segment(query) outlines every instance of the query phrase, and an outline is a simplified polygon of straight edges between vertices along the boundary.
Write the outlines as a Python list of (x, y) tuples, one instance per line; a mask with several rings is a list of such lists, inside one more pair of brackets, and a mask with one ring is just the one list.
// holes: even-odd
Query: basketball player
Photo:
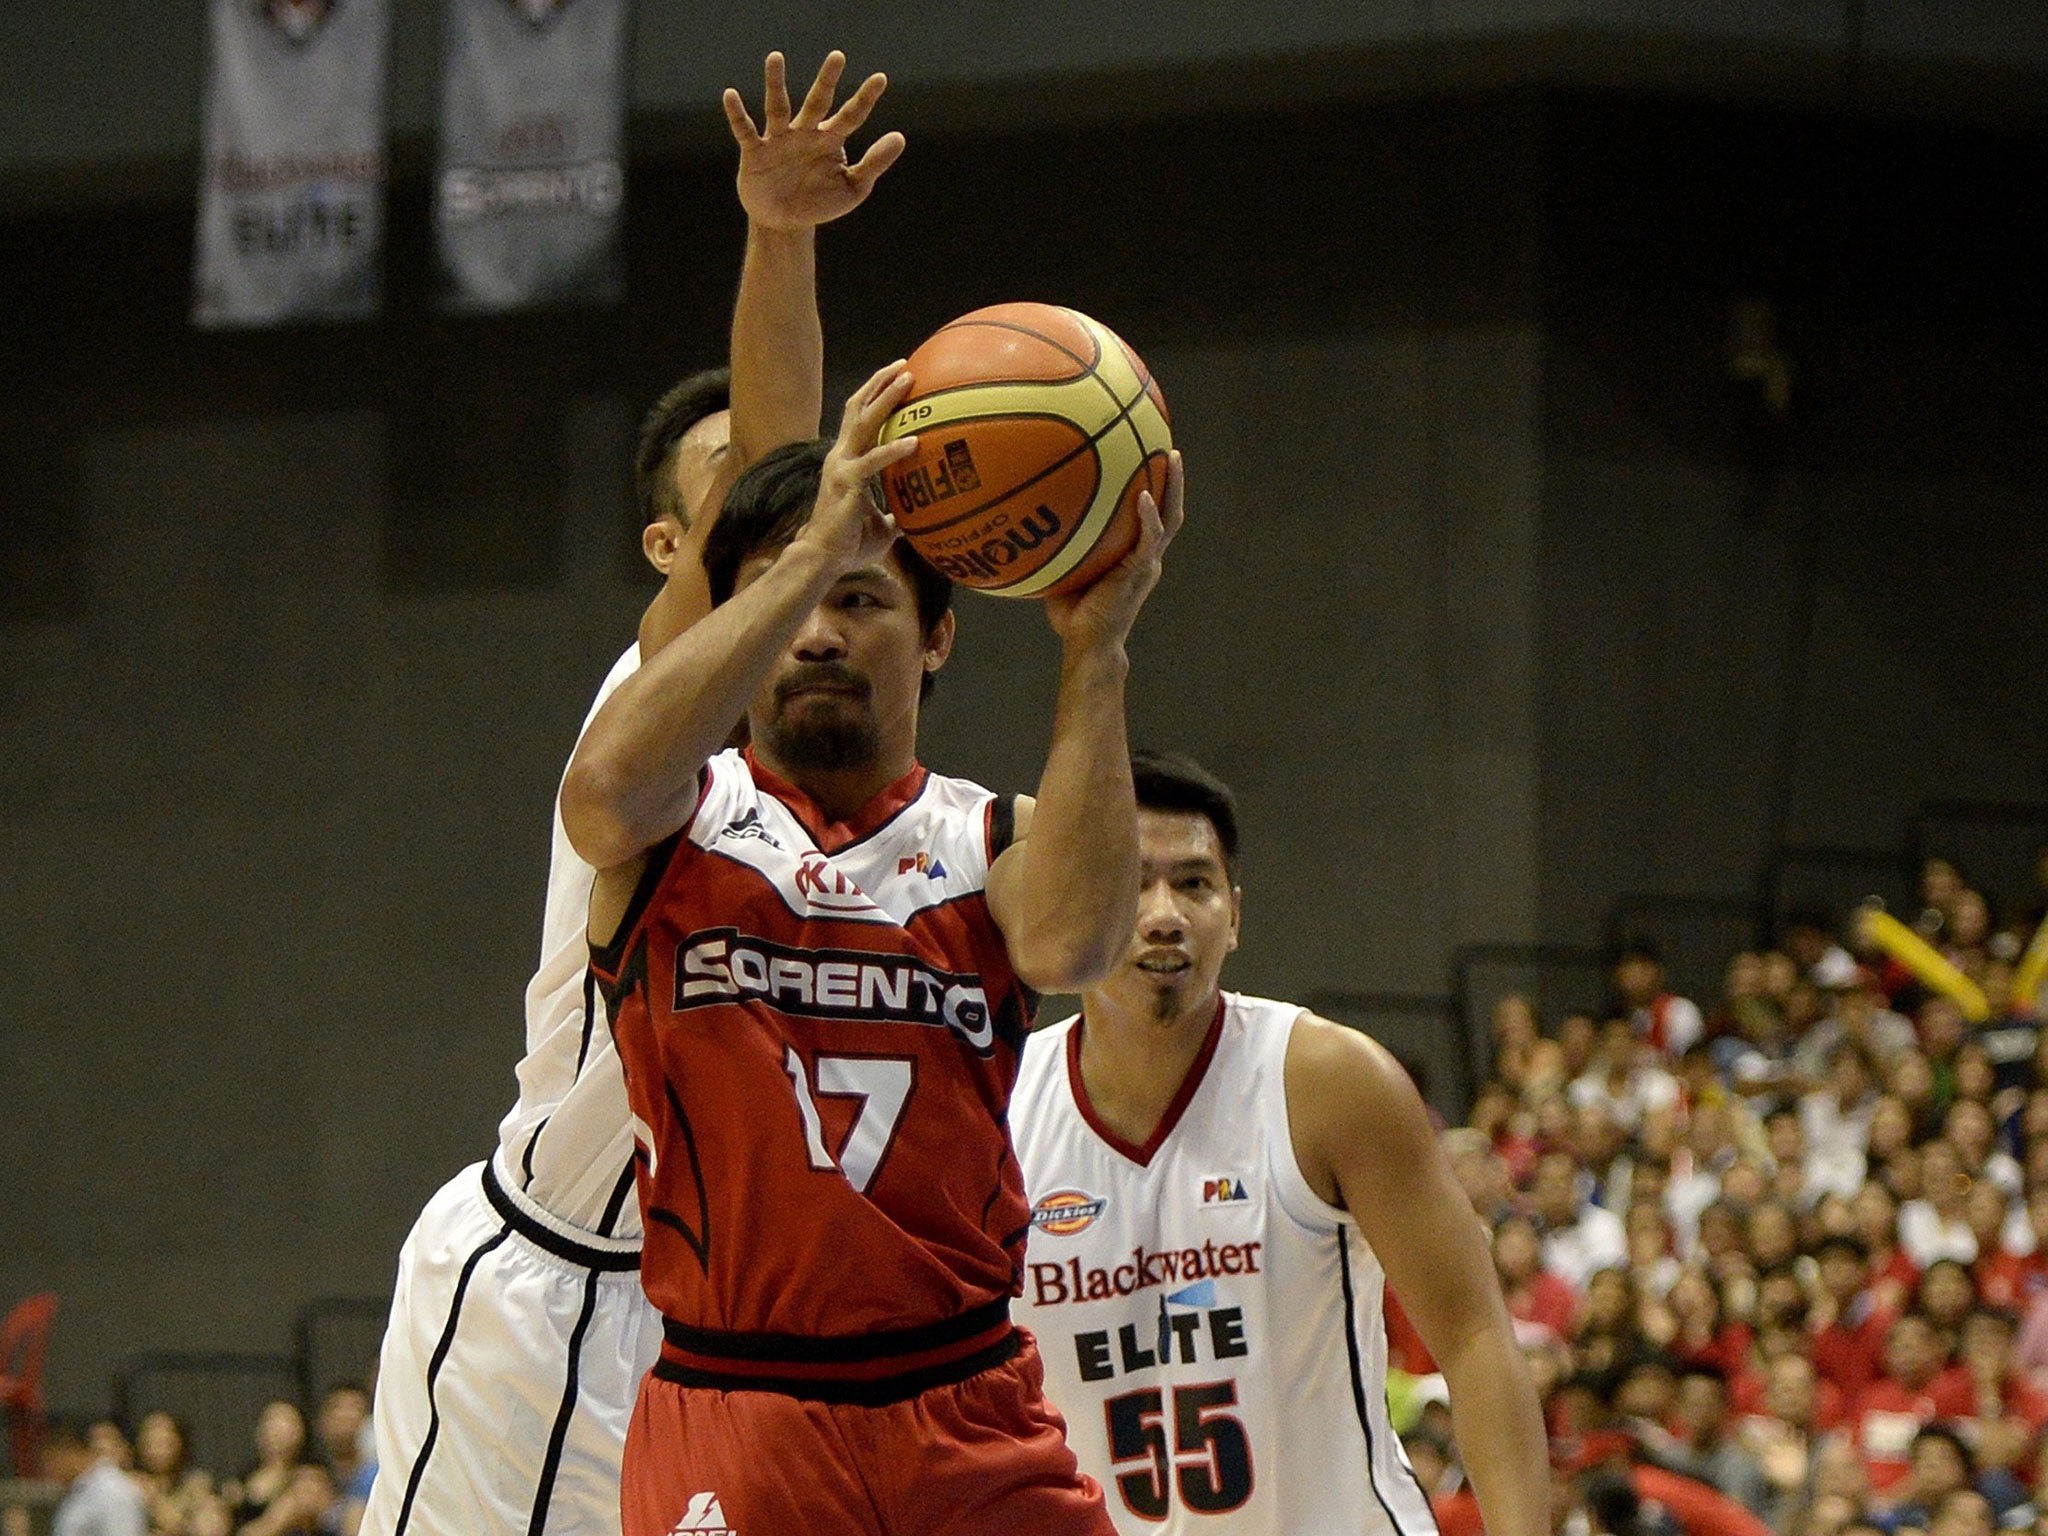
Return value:
[[(608, 1033), (592, 1024), (584, 995), (588, 898), (595, 872), (570, 849), (556, 813), (540, 966), (527, 989), (527, 1052), (518, 1069), (521, 1091), (490, 1161), (467, 1168), (431, 1199), (404, 1245), (380, 1366), (374, 1419), (380, 1469), (361, 1526), (367, 1536), (527, 1536), (618, 1531), (619, 1470), (631, 1402), (658, 1343), (657, 1323), (639, 1288), (639, 1210), (631, 1202), (631, 1133), (623, 1083)], [(702, 373), (667, 394), (648, 421), (636, 467), (647, 557), (666, 580), (642, 620), (638, 642), (611, 669), (598, 700), (709, 608), (699, 551), (713, 509), (746, 463), (766, 449), (816, 432), (823, 379), (813, 260), (814, 228), (856, 207), (902, 148), (901, 135), (887, 135), (850, 167), (843, 149), (886, 85), (876, 74), (833, 114), (842, 55), (828, 57), (801, 108), (791, 113), (780, 54), (768, 57), (766, 122), (758, 132), (733, 91), (725, 101), (741, 153), (740, 196), (750, 218), (747, 248), (733, 323), (731, 372)]]
[[(583, 857), (604, 867), (592, 899), (592, 941), (637, 1124), (647, 1292), (665, 1317), (662, 1357), (643, 1384), (628, 1440), (623, 1499), (627, 1536), (684, 1531), (1109, 1535), (1099, 1489), (1077, 1473), (1030, 1344), (1007, 1318), (1029, 1212), (1003, 1120), (1034, 989), (1069, 989), (1100, 975), (1122, 949), (1134, 906), (1137, 849), (1124, 720), (1125, 640), (1181, 517), (1180, 461), (1171, 459), (1162, 507), (1142, 496), (1137, 545), (1089, 588), (1045, 603), (1063, 652), (1050, 749), (1035, 803), (929, 773), (915, 760), (920, 695), (954, 642), (948, 583), (899, 543), (868, 482), (916, 448), (912, 439), (876, 448), (876, 435), (911, 383), (900, 362), (880, 370), (849, 401), (837, 442), (771, 453), (736, 484), (705, 547), (714, 611), (621, 686), (592, 723), (563, 783), (564, 822)], [(720, 752), (730, 719), (745, 707), (752, 746)]]
[(1369, 1038), (1290, 1005), (1221, 991), (1219, 971), (1238, 939), (1237, 829), (1231, 792), (1187, 760), (1140, 753), (1133, 762), (1142, 860), (1137, 927), (1118, 966), (1084, 993), (1083, 1013), (1030, 1038), (1010, 1116), (1034, 1209), (1020, 1316), (1044, 1350), (1047, 1394), (1065, 1416), (1081, 1466), (1103, 1484), (1115, 1524), (1126, 1533), (1435, 1532), (1435, 1521), (1387, 1419), (1382, 1287), (1390, 1279), (1446, 1376), (1459, 1443), (1491, 1536), (1545, 1536), (1549, 1529), (1547, 1450), (1537, 1402), (1493, 1274), (1487, 1244), (1406, 1074)]

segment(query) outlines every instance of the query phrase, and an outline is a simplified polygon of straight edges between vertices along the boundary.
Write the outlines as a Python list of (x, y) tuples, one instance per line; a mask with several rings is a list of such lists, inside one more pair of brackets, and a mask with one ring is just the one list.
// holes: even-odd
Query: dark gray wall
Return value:
[[(2048, 566), (2048, 412), (2048, 301), (2038, 277), (2048, 245), (2041, 142), (1850, 121), (1674, 108), (1647, 114), (1583, 103), (1553, 117), (1548, 205), (1544, 527), (1542, 545), (1542, 924), (1553, 938), (1596, 939), (1617, 891), (1749, 893), (1774, 842), (1902, 847), (1907, 820), (1932, 797), (2048, 802), (2048, 698), (2040, 575)], [(1791, 411), (1779, 422), (1727, 368), (1731, 300), (1769, 299), (1793, 374)], [(1880, 872), (1860, 870), (1813, 887), (1840, 902), (1889, 885)]]
[[(536, 944), (549, 796), (583, 707), (644, 601), (621, 484), (636, 410), (669, 377), (718, 353), (738, 237), (724, 165), (649, 167), (637, 179), (628, 310), (494, 323), (439, 321), (424, 312), (424, 230), (397, 219), (390, 315), (376, 326), (223, 338), (183, 327), (188, 208), (168, 206), (18, 221), (7, 234), (25, 302), (10, 317), (2, 477), (0, 647), (0, 922), (14, 938), (0, 977), (0, 1165), (8, 1170), (0, 1297), (47, 1285), (67, 1298), (51, 1370), (58, 1401), (95, 1403), (117, 1358), (144, 1346), (278, 1348), (302, 1300), (386, 1288), (399, 1239), (433, 1186), (484, 1151), (512, 1092), (521, 988)], [(1192, 521), (1135, 647), (1135, 734), (1205, 755), (1245, 792), (1250, 926), (1235, 981), (1286, 995), (1368, 987), (1434, 990), (1448, 939), (1534, 933), (1535, 718), (1539, 351), (1534, 309), (1539, 114), (1501, 101), (1285, 118), (1195, 120), (1118, 132), (921, 141), (823, 261), (836, 388), (967, 307), (1009, 296), (1066, 300), (1118, 325), (1162, 378), (1191, 467)], [(1054, 649), (1037, 610), (970, 597), (925, 743), (933, 764), (1026, 789), (1044, 748)]]

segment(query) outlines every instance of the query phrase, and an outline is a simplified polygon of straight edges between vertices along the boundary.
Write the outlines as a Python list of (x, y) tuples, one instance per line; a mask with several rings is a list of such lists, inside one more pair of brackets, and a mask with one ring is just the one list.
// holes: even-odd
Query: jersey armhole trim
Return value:
[[(687, 842), (690, 823), (648, 850), (646, 863), (612, 939), (603, 945), (591, 944), (591, 968), (602, 982), (617, 982), (626, 958), (633, 948), (648, 912), (677, 860), (682, 846)], [(704, 790), (700, 786), (700, 808)]]
[(1276, 1182), (1276, 1193), (1283, 1211), (1298, 1225), (1307, 1230), (1326, 1235), (1356, 1228), (1356, 1223), (1346, 1210), (1324, 1200), (1314, 1189), (1299, 1165), (1292, 1134), (1292, 1107), (1287, 1094), (1286, 1064), (1294, 1032), (1311, 1015), (1308, 1009), (1297, 1009), (1288, 1024), (1274, 1059), (1282, 1113), (1269, 1121), (1270, 1159)]
[(992, 796), (985, 810), (985, 823), (984, 828), (988, 862), (991, 866), (1015, 841), (1016, 797), (997, 794)]

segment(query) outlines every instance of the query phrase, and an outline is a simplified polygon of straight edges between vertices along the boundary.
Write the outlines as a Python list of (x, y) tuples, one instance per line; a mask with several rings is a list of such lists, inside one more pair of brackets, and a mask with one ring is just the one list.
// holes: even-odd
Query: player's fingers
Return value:
[(743, 98), (737, 90), (728, 87), (722, 98), (722, 105), (733, 136), (743, 149), (759, 142), (760, 134), (744, 104)]
[(787, 126), (790, 120), (791, 108), (787, 89), (784, 57), (778, 50), (768, 55), (764, 64), (764, 119), (767, 130), (776, 130)]
[(1168, 541), (1179, 531), (1185, 520), (1184, 501), (1184, 462), (1179, 450), (1169, 450), (1166, 483), (1161, 511), (1163, 531)]
[(917, 436), (913, 434), (874, 447), (851, 462), (850, 468), (865, 479), (876, 476), (889, 467), (910, 457), (916, 452), (918, 444)]
[(907, 366), (905, 360), (899, 359), (885, 365), (874, 373), (848, 398), (843, 415), (839, 438), (842, 443), (851, 440), (860, 430), (871, 403), (882, 396), (892, 383), (900, 377), (907, 377)]
[(900, 406), (912, 387), (912, 378), (906, 369), (892, 379), (864, 405), (862, 412), (862, 428), (872, 434), (879, 433), (884, 422)]
[(839, 80), (845, 68), (846, 59), (842, 52), (834, 49), (824, 60), (794, 119), (794, 126), (801, 128), (816, 127), (830, 113)]
[(887, 87), (887, 75), (878, 72), (869, 76), (852, 96), (835, 112), (819, 124), (822, 129), (842, 135), (850, 135), (865, 122)]
[(902, 154), (906, 144), (905, 136), (899, 132), (892, 132), (877, 140), (854, 166), (849, 169), (848, 175), (863, 196), (871, 190), (874, 184)]

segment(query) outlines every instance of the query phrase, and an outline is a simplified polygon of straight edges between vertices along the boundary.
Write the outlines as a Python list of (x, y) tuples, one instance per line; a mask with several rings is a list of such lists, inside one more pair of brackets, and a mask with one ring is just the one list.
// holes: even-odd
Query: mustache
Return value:
[(776, 684), (774, 696), (778, 705), (784, 703), (796, 693), (805, 689), (822, 687), (844, 690), (864, 701), (871, 695), (872, 687), (867, 678), (841, 663), (827, 661), (801, 664)]

